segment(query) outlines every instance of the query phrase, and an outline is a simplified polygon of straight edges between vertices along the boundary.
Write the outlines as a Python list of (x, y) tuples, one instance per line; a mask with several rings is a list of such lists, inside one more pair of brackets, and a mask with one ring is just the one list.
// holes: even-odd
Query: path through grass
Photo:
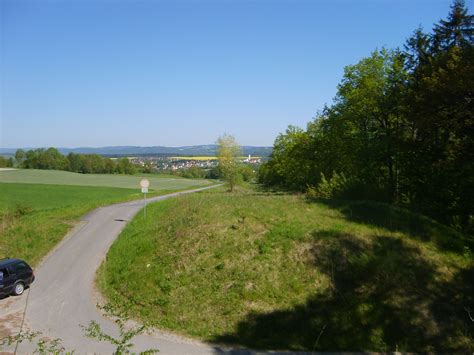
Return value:
[[(35, 265), (56, 245), (80, 218), (84, 214), (97, 207), (111, 203), (141, 198), (142, 196), (138, 187), (141, 176), (95, 175), (89, 175), (58, 171), (36, 170), (15, 170), (13, 171), (0, 171), (0, 258), (7, 257), (15, 257), (27, 260), (30, 264)], [(147, 175), (151, 182), (150, 196), (160, 195), (175, 191), (209, 185), (207, 180), (193, 180), (178, 178), (164, 178)]]
[(116, 188), (68, 186), (26, 184), (12, 184), (0, 184), (0, 257), (15, 257), (24, 259), (33, 265), (37, 264), (42, 257), (59, 241), (82, 215), (101, 205), (140, 197), (136, 190)]

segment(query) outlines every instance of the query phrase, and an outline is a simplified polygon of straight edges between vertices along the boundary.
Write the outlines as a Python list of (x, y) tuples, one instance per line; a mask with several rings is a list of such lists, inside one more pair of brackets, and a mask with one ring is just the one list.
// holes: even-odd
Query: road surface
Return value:
[[(117, 334), (114, 322), (102, 316), (96, 305), (100, 300), (100, 296), (94, 286), (96, 270), (104, 259), (108, 250), (125, 225), (143, 206), (143, 201), (133, 201), (99, 208), (85, 216), (83, 221), (49, 254), (35, 272), (36, 279), (31, 288), (19, 297), (9, 297), (0, 301), (0, 333), (18, 333), (23, 314), (25, 315), (23, 328), (39, 332), (51, 339), (60, 338), (66, 350), (74, 350), (80, 353), (111, 353), (115, 348), (107, 343), (86, 338), (79, 324), (88, 325), (91, 320), (97, 321), (108, 334)], [(161, 331), (155, 331), (151, 334), (138, 336), (132, 341), (135, 345), (134, 351), (142, 351), (149, 348), (158, 348), (161, 354), (242, 354), (254, 352), (242, 349), (229, 349), (184, 338)], [(151, 198), (149, 202), (159, 201), (180, 195), (216, 187), (212, 186)], [(29, 352), (34, 349), (27, 344), (19, 344), (18, 353)]]

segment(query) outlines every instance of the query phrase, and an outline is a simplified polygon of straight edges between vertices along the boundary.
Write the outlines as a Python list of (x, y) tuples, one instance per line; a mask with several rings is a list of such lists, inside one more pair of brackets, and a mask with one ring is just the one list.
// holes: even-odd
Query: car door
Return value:
[(16, 274), (16, 280), (20, 280), (24, 282), (26, 287), (27, 285), (25, 284), (29, 281), (31, 272), (29, 267), (23, 262), (18, 262), (12, 266), (12, 270), (10, 271), (14, 271)]
[(0, 269), (0, 294), (10, 294), (13, 290), (14, 285), (15, 281), (15, 276), (11, 274), (7, 268), (4, 268)]

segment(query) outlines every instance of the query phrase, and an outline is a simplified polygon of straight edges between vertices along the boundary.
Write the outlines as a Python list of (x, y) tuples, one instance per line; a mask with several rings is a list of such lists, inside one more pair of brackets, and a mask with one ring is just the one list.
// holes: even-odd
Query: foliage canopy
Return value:
[[(474, 233), (474, 92), (474, 16), (469, 14), (462, 0), (455, 0), (446, 19), (436, 24), (432, 33), (425, 33), (419, 28), (407, 41), (403, 50), (377, 49), (369, 56), (352, 65), (347, 66), (332, 105), (324, 108), (305, 130), (291, 126), (275, 140), (274, 149), (269, 161), (259, 171), (259, 181), (269, 186), (279, 186), (289, 190), (305, 191), (309, 188), (313, 195), (329, 197), (378, 200), (402, 205), (423, 213), (470, 234)], [(342, 175), (347, 180), (342, 191), (340, 182), (331, 184), (331, 179), (339, 179)], [(338, 185), (336, 194), (328, 196), (328, 187)]]

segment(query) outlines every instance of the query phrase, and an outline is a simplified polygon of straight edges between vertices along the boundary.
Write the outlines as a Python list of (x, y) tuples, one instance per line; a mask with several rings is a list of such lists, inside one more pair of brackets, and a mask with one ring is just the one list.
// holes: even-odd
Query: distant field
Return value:
[[(0, 171), (0, 183), (23, 183), (84, 186), (97, 186), (138, 189), (141, 176), (118, 175), (106, 174), (82, 174), (63, 171), (48, 170), (20, 169), (18, 170)], [(145, 177), (150, 180), (150, 190), (175, 190), (210, 184), (207, 180), (188, 179), (164, 177), (157, 175), (148, 175)]]
[(252, 348), (281, 350), (327, 351), (428, 352), (469, 353), (474, 352), (474, 326), (464, 308), (474, 310), (474, 261), (471, 253), (473, 243), (454, 231), (427, 218), (387, 205), (367, 202), (325, 203), (308, 202), (300, 196), (241, 190), (228, 194), (223, 187), (214, 190), (154, 203), (149, 206), (149, 220), (135, 219), (128, 224), (110, 250), (98, 276), (99, 285), (110, 301), (122, 306), (138, 318), (161, 328), (172, 330), (212, 342), (236, 344)]
[(119, 200), (128, 197), (133, 197), (140, 198), (141, 195), (138, 189), (110, 188), (86, 186), (74, 186), (34, 184), (0, 183), (0, 210), (15, 208), (26, 208), (32, 212), (54, 210), (72, 206), (96, 205), (96, 201), (106, 202)]

